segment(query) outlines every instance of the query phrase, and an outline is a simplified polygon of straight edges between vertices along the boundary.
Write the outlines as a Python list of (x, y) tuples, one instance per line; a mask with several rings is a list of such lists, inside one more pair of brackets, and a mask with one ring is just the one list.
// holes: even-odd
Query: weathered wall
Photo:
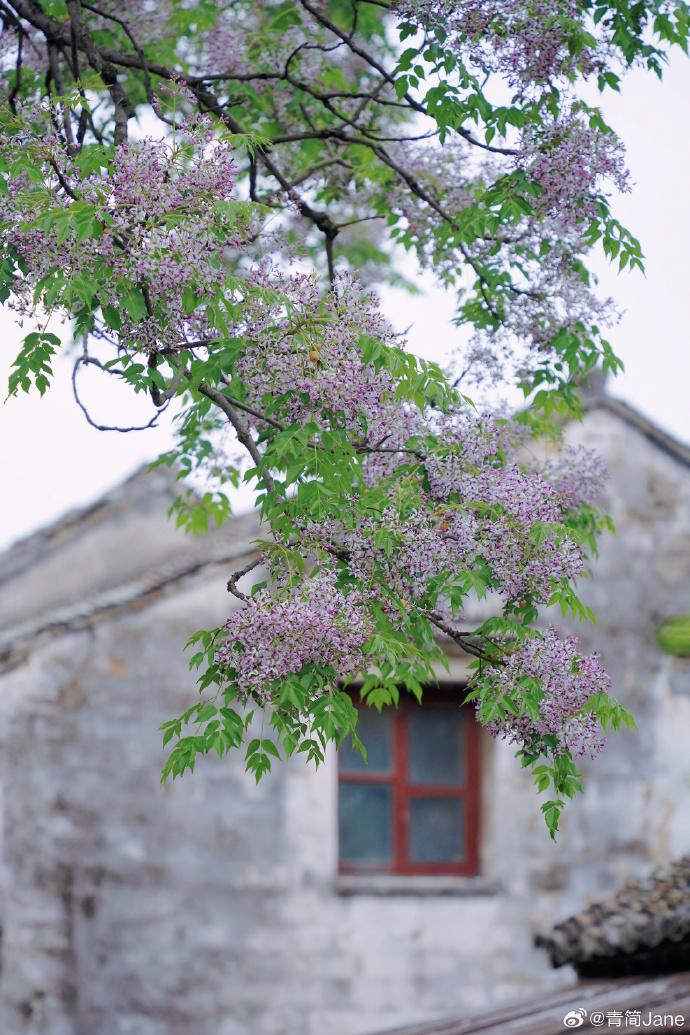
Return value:
[[(604, 755), (587, 766), (586, 796), (570, 806), (558, 846), (548, 840), (530, 784), (503, 743), (484, 742), (485, 791), (482, 880), (455, 883), (453, 894), (343, 894), (336, 881), (336, 772), (333, 758), (317, 773), (295, 760), (256, 787), (237, 759), (200, 761), (196, 773), (161, 789), (157, 775), (162, 756), (157, 726), (193, 701), (195, 691), (179, 649), (191, 630), (220, 622), (228, 607), (221, 564), (194, 572), (198, 547), (182, 545), (162, 524), (169, 489), (160, 483), (154, 500), (138, 489), (128, 519), (138, 529), (125, 570), (129, 597), (116, 607), (120, 545), (113, 536), (121, 510), (89, 526), (91, 557), (110, 557), (89, 610), (70, 603), (70, 593), (51, 590), (52, 630), (43, 631), (23, 585), (31, 572), (32, 595), (40, 594), (40, 565), (64, 588), (79, 570), (79, 595), (89, 583), (89, 566), (80, 563), (78, 527), (49, 549), (0, 570), (0, 609), (12, 617), (12, 593), (24, 602), (17, 611), (24, 637), (0, 680), (0, 769), (4, 792), (3, 991), (5, 1035), (361, 1035), (400, 1023), (473, 1010), (573, 976), (550, 970), (543, 954), (531, 948), (531, 934), (617, 887), (621, 881), (690, 848), (690, 670), (657, 654), (652, 635), (662, 617), (690, 608), (690, 470), (606, 410), (594, 410), (574, 434), (606, 454), (614, 478), (608, 501), (620, 533), (604, 543), (596, 577), (583, 593), (601, 616), (598, 630), (578, 630), (587, 647), (600, 649), (619, 695), (638, 715), (642, 733), (613, 737)], [(241, 526), (240, 544), (214, 539), (217, 558), (242, 553), (251, 534), (251, 520)], [(60, 607), (73, 618), (54, 624)], [(142, 577), (135, 557), (148, 558)], [(152, 569), (168, 571), (166, 583)]]
[(501, 894), (442, 897), (340, 895), (334, 891), (336, 860), (335, 765), (315, 773), (298, 760), (256, 787), (237, 760), (202, 762), (193, 777), (159, 788), (160, 723), (192, 702), (193, 693), (179, 648), (188, 631), (214, 619), (226, 604), (222, 581), (194, 585), (159, 602), (52, 641), (3, 678), (2, 727), (6, 846), (4, 999), (8, 1032), (253, 1035), (367, 1032), (401, 1020), (449, 1012), (465, 1002), (480, 1007), (494, 996), (518, 995), (525, 983), (550, 977), (544, 958), (530, 947), (520, 904)]

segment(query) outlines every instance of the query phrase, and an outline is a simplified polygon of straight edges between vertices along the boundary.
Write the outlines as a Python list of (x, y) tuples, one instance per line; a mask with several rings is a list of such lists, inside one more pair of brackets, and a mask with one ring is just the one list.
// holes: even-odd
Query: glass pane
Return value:
[(391, 860), (391, 788), (387, 785), (378, 785), (354, 783), (340, 783), (340, 857), (342, 862), (359, 863), (385, 863)]
[(458, 862), (464, 857), (464, 802), (459, 798), (433, 797), (415, 797), (410, 800), (410, 858), (412, 862)]
[(391, 766), (392, 721), (393, 715), (391, 709), (385, 709), (380, 713), (374, 708), (365, 707), (358, 710), (357, 732), (367, 752), (367, 761), (365, 762), (361, 754), (352, 748), (350, 738), (339, 748), (340, 768), (342, 773), (389, 773)]
[(409, 713), (410, 749), (410, 782), (417, 784), (462, 784), (464, 780), (464, 765), (462, 732), (464, 716), (459, 708), (422, 707), (413, 709)]

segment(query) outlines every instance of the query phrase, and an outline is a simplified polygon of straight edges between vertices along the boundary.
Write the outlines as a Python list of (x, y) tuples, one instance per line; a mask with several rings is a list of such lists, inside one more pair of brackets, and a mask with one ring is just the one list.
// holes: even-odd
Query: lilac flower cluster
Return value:
[[(573, 636), (561, 639), (552, 625), (543, 635), (526, 638), (510, 655), (504, 667), (490, 668), (486, 674), (486, 684), (490, 689), (490, 699), (499, 702), (506, 697), (518, 706), (518, 715), (506, 710), (505, 718), (496, 717), (486, 726), (494, 736), (504, 738), (523, 747), (529, 752), (538, 753), (544, 736), (556, 738), (556, 753), (568, 751), (576, 755), (595, 755), (602, 750), (605, 740), (589, 702), (591, 695), (610, 692), (610, 680), (602, 668), (597, 653), (585, 655), (578, 649), (579, 641)], [(523, 701), (523, 695), (529, 694), (536, 681), (541, 693), (536, 720)]]
[(503, 75), (511, 85), (524, 88), (561, 79), (569, 79), (578, 74), (586, 76), (604, 66), (607, 50), (606, 39), (595, 40), (589, 33), (587, 46), (572, 46), (583, 31), (582, 12), (576, 0), (533, 0), (528, 4), (520, 0), (397, 0), (393, 8), (399, 16), (421, 27), (438, 24), (443, 27), (449, 38), (449, 46), (463, 60), (469, 60), (479, 68)]
[[(547, 602), (558, 584), (585, 574), (585, 562), (581, 549), (566, 534), (562, 524), (566, 511), (596, 491), (595, 475), (602, 476), (593, 459), (584, 452), (566, 452), (552, 468), (553, 477), (565, 486), (562, 491), (551, 479), (548, 471), (526, 470), (512, 457), (524, 439), (525, 429), (487, 415), (420, 415), (400, 407), (408, 420), (398, 420), (397, 435), (393, 423), (386, 444), (393, 450), (397, 444), (402, 452), (370, 453), (363, 462), (368, 486), (385, 486), (390, 504), (351, 527), (341, 521), (327, 521), (310, 528), (302, 544), (312, 547), (327, 543), (347, 552), (350, 571), (374, 594), (376, 584), (390, 586), (402, 599), (429, 604), (429, 588), (440, 583), (452, 585), (466, 570), (490, 565), (494, 587), (505, 602), (521, 602), (527, 595), (534, 603)], [(395, 472), (409, 460), (400, 431), (424, 436), (423, 466), (429, 489), (415, 488), (412, 503)], [(385, 529), (387, 548), (375, 545), (375, 536)], [(535, 524), (543, 525), (539, 541), (534, 536)]]
[(539, 187), (541, 192), (534, 204), (537, 213), (555, 220), (562, 230), (591, 221), (595, 216), (600, 184), (604, 180), (611, 181), (620, 192), (630, 191), (629, 175), (624, 165), (624, 147), (614, 133), (604, 133), (598, 128), (586, 124), (582, 118), (571, 112), (556, 122), (538, 129), (533, 127), (523, 139), (518, 164)]
[[(240, 607), (227, 623), (219, 660), (228, 666), (243, 692), (263, 701), (277, 683), (309, 662), (332, 667), (342, 676), (356, 672), (366, 662), (361, 651), (373, 632), (371, 605), (377, 603), (393, 627), (404, 633), (405, 613), (436, 614), (453, 625), (463, 619), (449, 604), (448, 591), (469, 571), (490, 568), (493, 587), (506, 603), (520, 603), (526, 595), (535, 604), (548, 602), (557, 583), (582, 575), (585, 562), (580, 548), (568, 537), (562, 524), (566, 509), (578, 502), (578, 490), (590, 495), (600, 471), (583, 451), (566, 452), (550, 467), (554, 479), (565, 486), (562, 492), (545, 473), (521, 468), (514, 458), (524, 439), (525, 429), (487, 415), (420, 413), (399, 403), (397, 435), (391, 406), (379, 410), (381, 425), (388, 423), (392, 453), (370, 452), (363, 463), (369, 486), (383, 489), (389, 503), (370, 512), (360, 510), (356, 521), (324, 517), (318, 522), (304, 520), (298, 545), (303, 556), (316, 558), (317, 574), (288, 592), (277, 568), (278, 590), (264, 589)], [(572, 684), (572, 657), (553, 648), (550, 655), (540, 654), (546, 668), (553, 661), (553, 687), (563, 678), (567, 689)], [(411, 434), (421, 450), (427, 490), (420, 487), (420, 474), (399, 473), (411, 457), (403, 445)], [(350, 592), (335, 588), (335, 561), (347, 564)], [(275, 391), (285, 392), (288, 366), (283, 367)], [(550, 525), (537, 544), (533, 532), (538, 523)], [(326, 427), (325, 406), (314, 411)], [(347, 417), (355, 422), (355, 407)], [(366, 397), (360, 403), (368, 413)], [(511, 674), (519, 661), (511, 661)]]
[(512, 232), (501, 243), (499, 256), (492, 237), (473, 243), (473, 255), (478, 262), (495, 269), (512, 286), (501, 295), (501, 321), (473, 336), (458, 362), (467, 380), (475, 382), (508, 380), (518, 373), (525, 382), (543, 361), (556, 335), (564, 331), (581, 337), (583, 328), (608, 326), (618, 318), (611, 299), (598, 299), (582, 276), (582, 257), (589, 247), (582, 239), (601, 201), (611, 189), (629, 191), (623, 148), (616, 136), (589, 125), (584, 116), (570, 111), (558, 121), (532, 128), (513, 141), (513, 154), (478, 162), (465, 141), (449, 139), (444, 145), (404, 144), (389, 147), (396, 162), (421, 188), (424, 198), (410, 192), (400, 184), (392, 184), (388, 196), (416, 250), (419, 263), (453, 286), (457, 281), (458, 256), (453, 238), (440, 231), (449, 221), (462, 219), (463, 212), (476, 201), (475, 192), (488, 191), (504, 176), (519, 169), (538, 189), (538, 195), (526, 194), (532, 213), (517, 221)]
[(298, 674), (307, 663), (333, 668), (334, 680), (351, 675), (363, 666), (363, 648), (372, 635), (372, 623), (356, 592), (346, 596), (336, 587), (335, 571), (321, 567), (290, 591), (284, 587), (279, 592), (262, 589), (233, 613), (224, 628), (223, 643), (216, 660), (229, 667), (244, 699), (250, 697), (259, 702), (269, 702), (288, 675)]
[[(3, 138), (1, 156), (9, 162), (21, 157), (23, 149), (30, 148), (37, 162), (55, 170), (55, 176), (43, 189), (26, 191), (26, 182), (17, 176), (10, 181), (8, 194), (0, 197), (0, 219), (6, 222), (3, 236), (30, 266), (30, 274), (18, 283), (19, 293), (8, 302), (21, 316), (33, 314), (35, 286), (56, 267), (68, 277), (98, 275), (100, 308), (113, 307), (118, 313), (120, 344), (151, 350), (179, 346), (190, 337), (201, 337), (208, 331), (204, 307), (189, 313), (184, 294), (190, 290), (211, 300), (223, 290), (228, 276), (222, 260), (225, 247), (239, 247), (251, 232), (239, 209), (232, 207), (236, 168), (232, 146), (216, 136), (209, 117), (188, 118), (172, 142), (147, 138), (120, 146), (106, 166), (83, 176), (78, 162), (67, 156), (55, 132), (33, 139), (29, 124), (38, 112), (26, 111), (24, 132)], [(75, 222), (67, 234), (58, 218), (48, 225), (40, 218), (75, 212), (93, 205), (93, 218), (103, 226), (103, 231), (83, 238)], [(133, 289), (146, 289), (147, 312), (132, 315), (126, 299)], [(52, 110), (37, 114), (56, 116)]]
[[(420, 244), (418, 253), (421, 265), (436, 268), (443, 265), (443, 255), (434, 231), (447, 222), (441, 212), (445, 212), (456, 218), (475, 201), (474, 189), (477, 182), (490, 182), (504, 171), (500, 163), (483, 161), (480, 165), (470, 153), (466, 142), (459, 137), (448, 139), (443, 146), (415, 142), (389, 145), (389, 152), (402, 169), (419, 184), (428, 201), (410, 192), (402, 181), (395, 181), (390, 185), (387, 196), (391, 208), (403, 217), (407, 229)], [(372, 184), (371, 191), (373, 197), (378, 185)]]
[[(414, 607), (426, 598), (432, 580), (449, 580), (472, 565), (477, 555), (474, 520), (466, 510), (449, 508), (439, 511), (432, 500), (421, 494), (414, 509), (402, 511), (394, 490), (390, 490), (390, 505), (373, 515), (362, 517), (354, 528), (341, 521), (332, 520), (308, 528), (302, 542), (316, 550), (336, 544), (340, 552), (347, 554), (349, 570), (358, 581), (368, 600), (384, 600), (384, 610), (389, 610), (385, 600), (391, 591)], [(386, 545), (377, 545), (377, 533), (385, 532)]]
[[(361, 417), (367, 421), (370, 439), (380, 438), (388, 432), (392, 416), (390, 402), (394, 389), (393, 377), (384, 369), (377, 372), (373, 364), (364, 362), (360, 340), (365, 334), (385, 346), (400, 345), (378, 310), (378, 299), (366, 293), (355, 278), (346, 273), (337, 273), (334, 291), (324, 297), (315, 275), (286, 274), (279, 270), (259, 266), (250, 277), (241, 323), (234, 329), (254, 345), (239, 361), (236, 372), (248, 386), (248, 401), (282, 398), (282, 410), (288, 423), (315, 421), (325, 427), (336, 425), (356, 433), (362, 431)], [(396, 406), (394, 410), (396, 419), (401, 407)], [(273, 306), (267, 299), (272, 296)]]
[(565, 446), (557, 457), (548, 461), (542, 469), (542, 474), (556, 489), (560, 495), (564, 505), (576, 507), (582, 503), (593, 504), (604, 490), (608, 477), (608, 471), (602, 458), (596, 453), (581, 446), (574, 448)]

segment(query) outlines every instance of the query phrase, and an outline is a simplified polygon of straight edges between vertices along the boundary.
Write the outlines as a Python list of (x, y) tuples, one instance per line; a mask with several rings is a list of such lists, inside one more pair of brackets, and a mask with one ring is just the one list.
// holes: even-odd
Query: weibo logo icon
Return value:
[(563, 1021), (565, 1027), (570, 1028), (577, 1028), (583, 1025), (587, 1012), (584, 1008), (580, 1008), (577, 1010), (571, 1011), (566, 1014)]

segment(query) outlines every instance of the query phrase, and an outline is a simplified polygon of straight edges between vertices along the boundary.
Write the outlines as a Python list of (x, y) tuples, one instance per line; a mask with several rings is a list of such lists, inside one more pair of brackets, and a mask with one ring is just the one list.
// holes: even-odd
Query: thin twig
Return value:
[(76, 403), (82, 411), (89, 425), (100, 431), (114, 431), (122, 433), (127, 433), (133, 431), (140, 431), (155, 427), (158, 420), (167, 407), (168, 403), (158, 410), (148, 423), (142, 426), (134, 426), (126, 427), (102, 425), (97, 424), (91, 417), (86, 407), (81, 400), (78, 393), (76, 381), (77, 371), (80, 365), (94, 365), (105, 372), (111, 374), (120, 374), (120, 371), (108, 370), (96, 359), (91, 357), (82, 355), (77, 358), (72, 371), (72, 381), (73, 393)]
[(469, 641), (469, 637), (476, 635), (473, 632), (464, 634), (450, 626), (435, 612), (425, 612), (426, 616), (437, 628), (452, 639), (467, 653), (485, 661), (489, 661), (493, 664), (501, 665), (506, 663), (499, 660), (495, 660), (482, 648), (477, 646)]
[(239, 579), (260, 565), (263, 560), (263, 555), (260, 556), (250, 562), (242, 569), (233, 574), (227, 583), (227, 590), (241, 600), (246, 600), (247, 596), (236, 588), (236, 584)]

